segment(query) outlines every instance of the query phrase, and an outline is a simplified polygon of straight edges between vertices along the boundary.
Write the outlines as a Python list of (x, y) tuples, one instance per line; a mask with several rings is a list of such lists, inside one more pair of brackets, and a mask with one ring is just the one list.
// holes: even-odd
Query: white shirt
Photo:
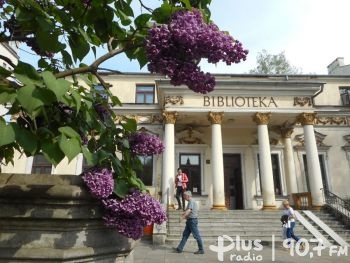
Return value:
[[(291, 207), (287, 208), (289, 209), (284, 209), (283, 214), (284, 215), (288, 215), (288, 217), (293, 216), (295, 217), (294, 209)], [(291, 218), (287, 221), (290, 222), (295, 222), (295, 219), (293, 218)]]
[(177, 176), (178, 181), (177, 186), (182, 186), (182, 175), (181, 174)]

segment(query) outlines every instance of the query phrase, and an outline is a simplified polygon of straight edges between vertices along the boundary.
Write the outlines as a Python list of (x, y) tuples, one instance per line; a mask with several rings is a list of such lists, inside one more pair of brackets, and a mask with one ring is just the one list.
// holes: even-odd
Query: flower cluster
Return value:
[(166, 220), (166, 215), (164, 210), (161, 206), (160, 203), (148, 194), (143, 194), (137, 190), (121, 200), (111, 199), (103, 200), (102, 202), (107, 212), (103, 218), (106, 226), (114, 228), (121, 234), (135, 240), (140, 238), (142, 236), (144, 227), (153, 223), (160, 224)]
[(155, 135), (147, 133), (148, 132), (136, 132), (129, 136), (129, 140), (130, 148), (131, 152), (135, 155), (148, 156), (162, 153), (164, 150), (164, 145), (160, 138)]
[(0, 8), (4, 7), (3, 6), (6, 2), (6, 0), (0, 0)]
[(215, 85), (215, 78), (208, 73), (204, 73), (197, 64), (203, 58), (207, 58), (209, 63), (216, 63), (223, 60), (228, 65), (239, 62), (246, 59), (248, 51), (244, 50), (241, 43), (222, 31), (213, 23), (206, 24), (199, 10), (194, 9), (193, 11), (179, 11), (173, 15), (168, 25), (155, 26), (149, 30), (146, 42), (146, 51), (149, 62), (148, 68), (151, 72), (163, 74), (169, 76), (173, 85), (179, 85), (184, 84), (194, 91), (200, 93), (204, 94), (213, 90)]
[(114, 185), (113, 172), (106, 168), (92, 168), (87, 171), (83, 173), (83, 180), (89, 189), (91, 194), (95, 197), (101, 199), (106, 198), (112, 194), (114, 187)]

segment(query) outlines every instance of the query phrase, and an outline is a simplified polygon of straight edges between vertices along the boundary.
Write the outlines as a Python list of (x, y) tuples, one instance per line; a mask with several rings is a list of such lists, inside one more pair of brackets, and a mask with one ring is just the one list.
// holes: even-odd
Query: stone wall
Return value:
[(102, 214), (100, 204), (87, 193), (80, 177), (75, 175), (37, 175), (15, 174), (0, 174), (0, 262), (109, 262), (128, 263), (133, 262), (133, 255), (132, 251), (137, 242), (120, 235), (115, 231), (104, 226), (101, 219)]

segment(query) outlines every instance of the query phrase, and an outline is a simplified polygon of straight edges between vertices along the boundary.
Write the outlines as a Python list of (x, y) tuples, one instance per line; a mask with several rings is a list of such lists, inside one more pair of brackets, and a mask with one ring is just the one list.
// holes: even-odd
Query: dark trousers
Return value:
[(177, 248), (179, 252), (180, 251), (183, 251), (185, 245), (191, 233), (196, 241), (197, 241), (199, 251), (204, 251), (203, 242), (200, 235), (198, 228), (198, 219), (196, 218), (188, 218), (186, 222), (186, 226), (184, 230), (182, 235), (182, 239), (180, 243)]
[[(183, 193), (184, 193), (185, 189), (184, 190), (182, 186), (177, 186), (176, 191), (176, 197), (178, 204), (179, 208), (183, 208), (182, 207), (185, 209), (185, 201)], [(180, 196), (181, 194), (182, 202), (183, 205), (181, 205), (180, 199)]]

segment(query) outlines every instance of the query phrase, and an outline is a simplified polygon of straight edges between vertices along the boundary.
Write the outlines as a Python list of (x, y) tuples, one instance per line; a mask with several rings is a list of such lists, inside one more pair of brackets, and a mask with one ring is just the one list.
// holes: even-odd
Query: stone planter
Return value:
[(115, 231), (104, 226), (101, 219), (102, 213), (99, 203), (91, 197), (83, 185), (82, 179), (75, 175), (54, 175), (0, 174), (0, 262), (113, 262), (128, 263), (133, 262), (133, 249), (137, 242), (120, 235)]

